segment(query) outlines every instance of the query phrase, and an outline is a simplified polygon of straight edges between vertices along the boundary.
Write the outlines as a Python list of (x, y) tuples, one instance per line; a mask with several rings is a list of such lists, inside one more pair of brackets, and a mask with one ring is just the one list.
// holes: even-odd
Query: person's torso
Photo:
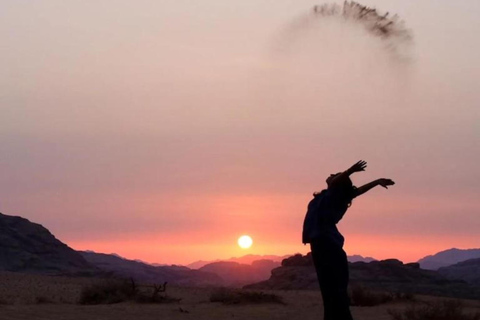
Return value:
[(338, 230), (336, 225), (343, 217), (348, 208), (348, 204), (339, 202), (333, 193), (328, 190), (324, 190), (311, 201), (305, 219), (302, 239), (303, 243), (309, 243), (314, 240), (318, 241), (323, 239), (343, 248), (344, 238)]

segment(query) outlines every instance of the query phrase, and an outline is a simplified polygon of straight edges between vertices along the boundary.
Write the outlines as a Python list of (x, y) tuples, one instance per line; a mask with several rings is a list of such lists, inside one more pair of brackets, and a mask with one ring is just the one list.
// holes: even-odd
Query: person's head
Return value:
[(341, 172), (337, 172), (339, 173), (331, 174), (326, 180), (327, 186), (330, 187), (331, 183), (335, 177), (336, 177), (341, 174)]
[(348, 176), (342, 177), (336, 180), (334, 184), (331, 182), (341, 173), (337, 173), (329, 176), (326, 180), (329, 189), (341, 203), (345, 203), (349, 206), (353, 200), (356, 187), (353, 184), (352, 180)]

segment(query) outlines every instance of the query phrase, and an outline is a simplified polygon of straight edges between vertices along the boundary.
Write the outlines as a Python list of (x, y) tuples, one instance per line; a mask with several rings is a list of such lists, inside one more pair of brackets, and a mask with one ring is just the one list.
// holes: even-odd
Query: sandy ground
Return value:
[[(0, 273), (0, 320), (16, 319), (21, 320), (33, 319), (52, 320), (104, 320), (122, 319), (129, 320), (168, 319), (250, 319), (254, 320), (283, 319), (300, 319), (304, 320), (322, 319), (322, 311), (320, 291), (279, 291), (271, 292), (283, 297), (287, 305), (273, 304), (225, 305), (208, 301), (213, 288), (189, 288), (167, 287), (167, 296), (183, 299), (179, 302), (159, 304), (139, 304), (131, 302), (109, 305), (82, 306), (77, 303), (82, 287), (90, 285), (98, 280), (93, 279), (58, 277), (36, 276), (11, 273)], [(373, 307), (351, 307), (355, 319), (360, 320), (374, 319), (378, 320), (391, 319), (387, 312), (388, 309), (404, 308), (409, 304), (397, 302)], [(472, 311), (480, 312), (480, 301), (466, 301), (465, 305)], [(425, 299), (439, 299), (437, 298), (421, 298)]]

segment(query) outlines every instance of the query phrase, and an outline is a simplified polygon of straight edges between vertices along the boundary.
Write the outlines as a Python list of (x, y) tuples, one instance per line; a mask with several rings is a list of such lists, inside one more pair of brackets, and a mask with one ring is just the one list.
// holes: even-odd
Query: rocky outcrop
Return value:
[(165, 282), (172, 284), (183, 286), (216, 286), (223, 285), (223, 280), (217, 275), (209, 272), (205, 272), (197, 270), (192, 270), (186, 267), (180, 266), (155, 266), (133, 260), (126, 259), (114, 254), (109, 254), (97, 253), (90, 251), (81, 251), (80, 254), (90, 263), (102, 270), (108, 272), (114, 276), (124, 278), (132, 278), (137, 281), (143, 283), (155, 283), (159, 284)]
[(94, 274), (99, 271), (91, 265), (78, 253), (57, 239), (45, 228), (39, 224), (33, 223), (23, 217), (5, 215), (0, 213), (0, 270), (30, 273), (47, 274), (85, 275)]
[[(359, 285), (374, 289), (380, 289), (395, 292), (404, 292), (422, 294), (476, 299), (480, 298), (480, 288), (468, 284), (462, 281), (453, 281), (448, 279), (435, 271), (420, 269), (418, 262), (405, 264), (397, 259), (388, 259), (390, 260), (374, 261), (369, 263), (361, 262), (349, 263), (350, 277), (350, 283), (352, 286)], [(307, 256), (296, 255), (284, 260), (281, 267), (272, 270), (271, 276), (268, 280), (245, 286), (245, 288), (254, 289), (318, 290), (318, 286), (317, 277), (310, 254), (305, 255)]]
[(447, 267), (438, 268), (438, 272), (447, 278), (453, 280), (462, 280), (468, 283), (475, 285), (480, 286), (480, 258), (476, 259), (472, 259), (455, 264)]
[(436, 253), (437, 254), (427, 256), (419, 260), (418, 262), (423, 269), (438, 270), (439, 268), (449, 266), (467, 260), (480, 258), (480, 249), (459, 249), (454, 248), (446, 250)]

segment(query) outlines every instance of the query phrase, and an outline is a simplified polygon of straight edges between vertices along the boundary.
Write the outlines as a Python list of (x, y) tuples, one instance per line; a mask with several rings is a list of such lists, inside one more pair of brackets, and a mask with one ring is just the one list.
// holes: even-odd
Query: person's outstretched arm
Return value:
[(375, 187), (379, 185), (387, 189), (389, 188), (387, 187), (395, 184), (393, 180), (389, 179), (382, 178), (373, 181), (364, 185), (360, 187), (355, 190), (355, 197), (357, 197), (365, 193)]
[(331, 186), (335, 186), (335, 184), (350, 176), (352, 174), (356, 172), (357, 172), (365, 171), (365, 169), (367, 165), (366, 161), (360, 160), (349, 168), (343, 172), (342, 172), (333, 178), (330, 184)]

